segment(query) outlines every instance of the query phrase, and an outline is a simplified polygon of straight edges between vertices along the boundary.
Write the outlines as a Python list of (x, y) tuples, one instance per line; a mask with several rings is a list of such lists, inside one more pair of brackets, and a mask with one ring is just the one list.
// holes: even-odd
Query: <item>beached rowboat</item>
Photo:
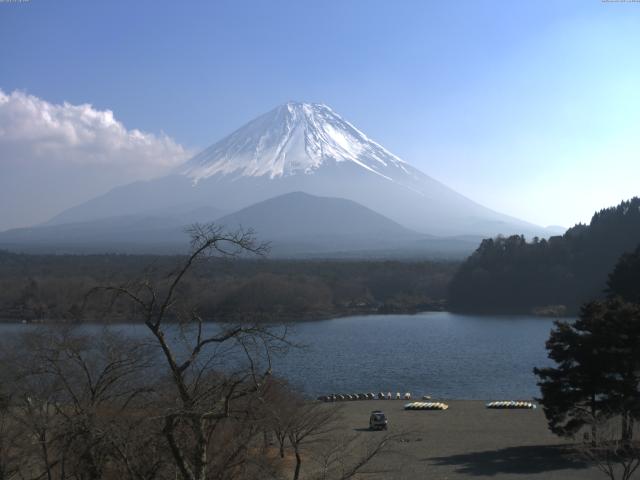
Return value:
[(404, 405), (404, 410), (446, 410), (449, 408), (447, 404), (440, 402), (412, 402)]
[(486, 408), (495, 409), (535, 409), (536, 405), (531, 402), (525, 401), (494, 401), (486, 404)]

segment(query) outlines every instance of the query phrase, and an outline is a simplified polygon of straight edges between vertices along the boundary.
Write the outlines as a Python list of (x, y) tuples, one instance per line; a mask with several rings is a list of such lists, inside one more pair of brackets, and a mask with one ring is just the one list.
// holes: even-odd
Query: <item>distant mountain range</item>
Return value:
[(261, 239), (271, 240), (278, 254), (313, 254), (364, 251), (444, 252), (469, 253), (481, 237), (517, 233), (546, 236), (552, 232), (537, 226), (483, 207), (416, 169), (372, 140), (324, 104), (287, 103), (259, 117), (194, 157), (172, 174), (155, 180), (125, 185), (61, 213), (44, 225), (0, 233), (0, 246), (23, 249), (86, 250), (162, 251), (187, 242), (182, 227), (195, 221), (218, 221), (225, 224), (254, 228)]
[(184, 216), (166, 216), (146, 214), (136, 214), (70, 223), (45, 225), (31, 228), (16, 229), (0, 233), (0, 248), (32, 252), (85, 253), (117, 252), (126, 253), (173, 253), (186, 251), (189, 241), (185, 226), (191, 223), (213, 221), (231, 230), (252, 228), (256, 233), (260, 241), (270, 242), (271, 255), (278, 257), (312, 257), (316, 256), (347, 257), (437, 257), (456, 258), (468, 255), (481, 239), (477, 237), (443, 238), (417, 233), (353, 201), (338, 198), (318, 197), (298, 191), (262, 201), (226, 216), (212, 210), (195, 210)]

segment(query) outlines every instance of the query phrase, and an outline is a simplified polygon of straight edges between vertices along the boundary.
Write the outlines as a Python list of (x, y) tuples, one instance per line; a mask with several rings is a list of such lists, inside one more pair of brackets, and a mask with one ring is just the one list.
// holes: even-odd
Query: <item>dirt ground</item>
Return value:
[(358, 478), (385, 479), (452, 479), (487, 478), (504, 480), (605, 479), (604, 475), (596, 469), (585, 464), (571, 451), (570, 444), (549, 432), (542, 410), (491, 410), (485, 408), (485, 401), (446, 401), (450, 408), (445, 411), (407, 411), (403, 409), (405, 401), (373, 401), (340, 402), (341, 414), (340, 427), (345, 435), (358, 435), (364, 444), (386, 433), (368, 431), (368, 420), (371, 410), (382, 409), (389, 419), (389, 435), (400, 434), (399, 439), (392, 442), (391, 452), (377, 457), (366, 467), (372, 473)]

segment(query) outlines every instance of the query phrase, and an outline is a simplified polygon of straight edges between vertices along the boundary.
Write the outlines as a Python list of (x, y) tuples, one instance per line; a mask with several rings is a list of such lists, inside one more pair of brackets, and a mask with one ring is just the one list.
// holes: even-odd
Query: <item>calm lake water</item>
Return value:
[[(274, 359), (274, 373), (284, 377), (310, 395), (389, 391), (411, 392), (415, 395), (429, 394), (437, 398), (468, 399), (528, 399), (539, 395), (536, 379), (532, 372), (533, 367), (549, 365), (544, 346), (552, 326), (552, 319), (526, 316), (482, 316), (460, 315), (443, 312), (433, 312), (414, 315), (381, 315), (359, 316), (295, 324), (290, 331), (290, 338), (306, 347), (292, 350), (286, 356)], [(0, 336), (34, 327), (16, 324), (0, 324)], [(140, 326), (118, 326), (131, 334), (140, 335), (144, 331)], [(96, 332), (102, 327), (95, 326)]]

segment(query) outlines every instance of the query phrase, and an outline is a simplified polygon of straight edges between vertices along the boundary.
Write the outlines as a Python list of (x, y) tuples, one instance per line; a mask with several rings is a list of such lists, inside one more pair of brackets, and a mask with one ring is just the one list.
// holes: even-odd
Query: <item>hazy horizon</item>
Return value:
[(454, 4), (411, 2), (395, 5), (379, 2), (331, 2), (320, 6), (293, 2), (270, 4), (249, 2), (183, 5), (163, 2), (41, 3), (33, 1), (0, 3), (0, 113), (0, 230), (41, 222), (118, 185), (160, 176), (252, 119), (289, 100), (325, 103), (398, 157), (482, 205), (532, 223), (569, 227), (578, 222), (588, 222), (593, 212), (636, 195), (640, 168), (637, 128), (640, 123), (640, 62), (636, 53), (640, 44), (640, 6), (632, 3), (584, 2), (536, 3), (458, 1)]

